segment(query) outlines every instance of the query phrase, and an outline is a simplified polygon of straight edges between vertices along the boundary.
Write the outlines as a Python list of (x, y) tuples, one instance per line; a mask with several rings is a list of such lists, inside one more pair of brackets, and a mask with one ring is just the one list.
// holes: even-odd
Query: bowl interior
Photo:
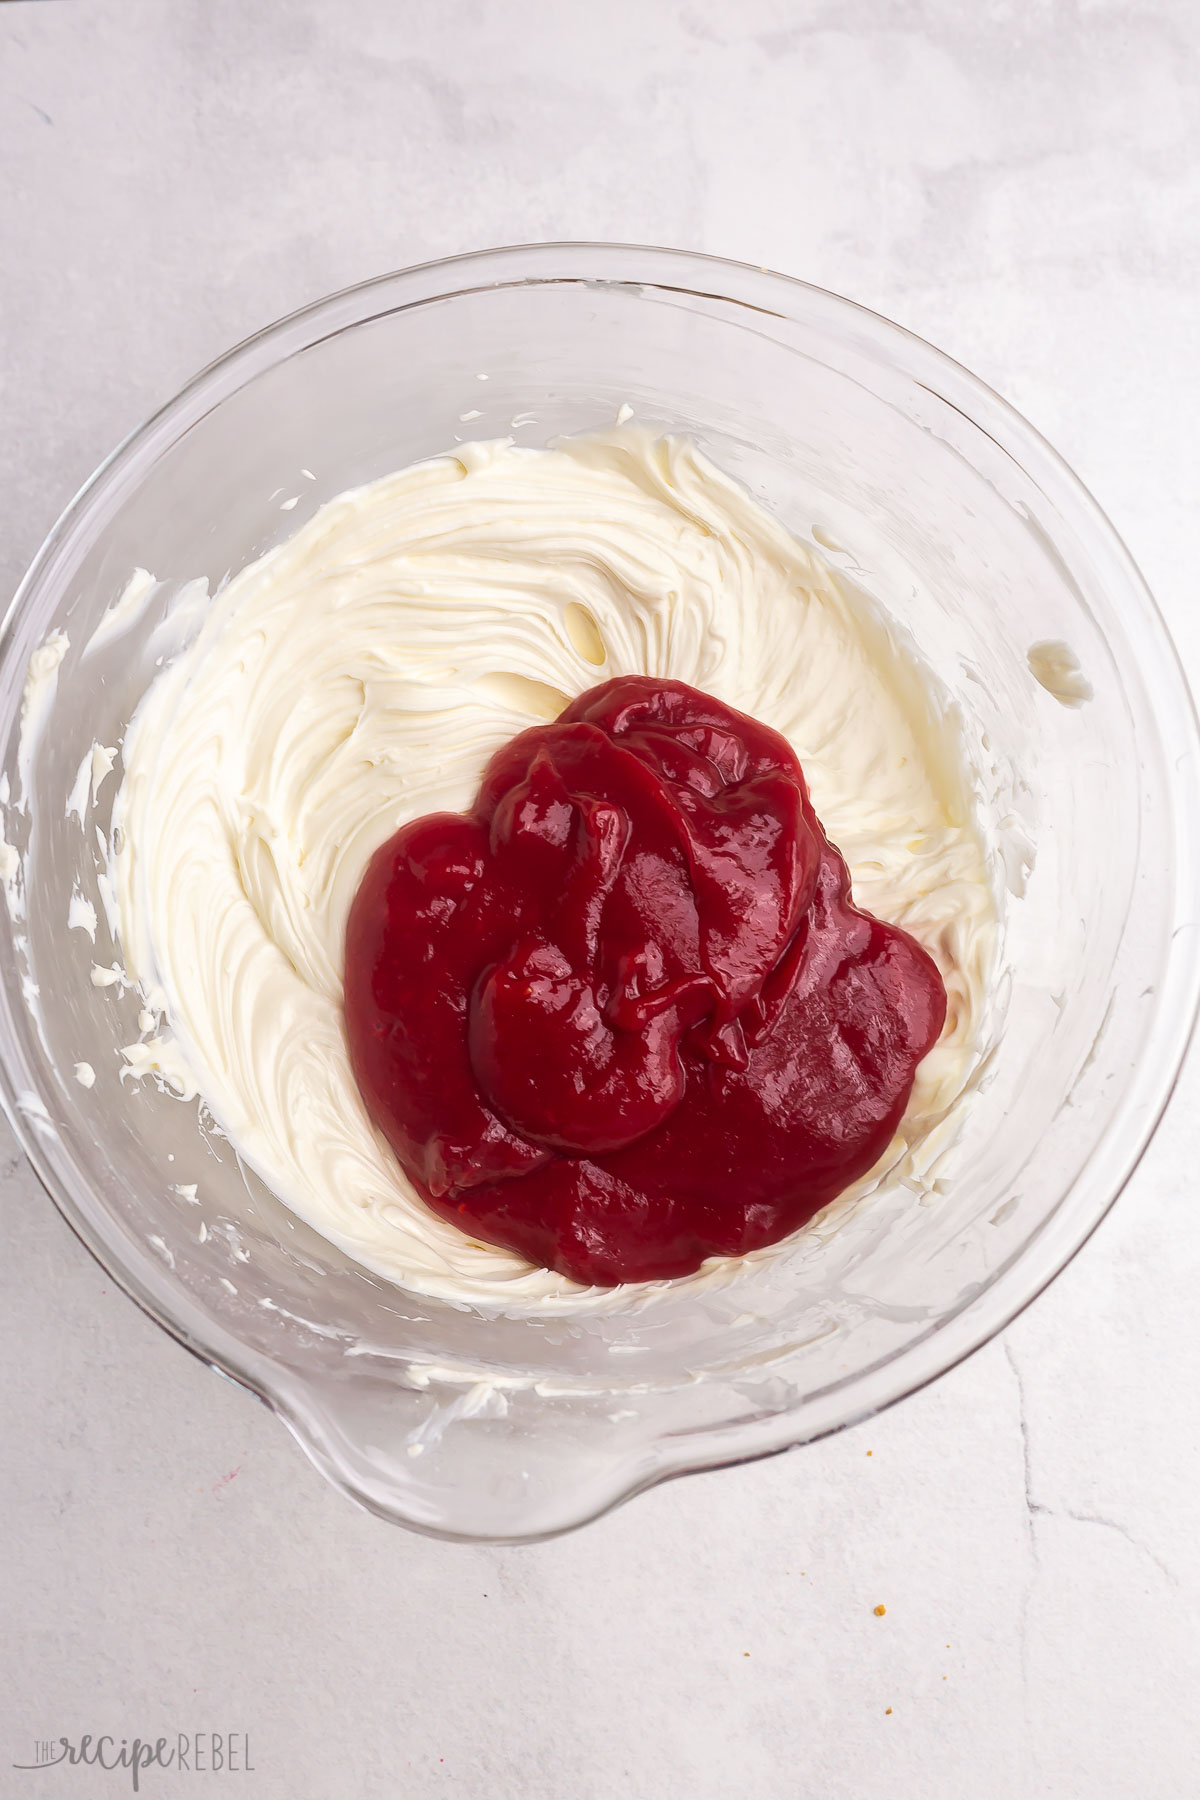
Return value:
[[(4, 936), (0, 1039), (9, 1103), (44, 1180), (121, 1280), (181, 1337), (273, 1400), (325, 1471), (382, 1512), (445, 1533), (526, 1536), (575, 1522), (658, 1475), (800, 1441), (885, 1403), (967, 1352), (1048, 1280), (1099, 1217), (1138, 1156), (1182, 1053), (1194, 1001), (1194, 940), (1175, 933), (1194, 883), (1195, 736), (1187, 695), (1148, 597), (1105, 523), (1042, 444), (975, 381), (906, 334), (813, 289), (687, 259), (543, 252), (400, 275), (312, 308), (215, 366), (125, 448), (57, 528), (10, 616), (0, 667), (0, 731), (8, 789), (4, 833), (22, 859)], [(961, 1134), (949, 1141), (917, 1191), (897, 1185), (711, 1294), (583, 1317), (493, 1318), (404, 1293), (356, 1266), (287, 1211), (189, 1104), (120, 1077), (120, 1046), (137, 1040), (138, 995), (90, 977), (117, 960), (99, 879), (120, 764), (81, 815), (67, 806), (93, 742), (115, 747), (158, 661), (178, 639), (196, 577), (215, 587), (340, 491), (467, 439), (510, 434), (528, 445), (609, 423), (622, 403), (662, 429), (682, 430), (875, 600), (915, 643), (958, 713), (1001, 913), (991, 1049)], [(21, 748), (22, 694), (29, 655), (57, 628), (70, 638), (39, 734)], [(1031, 648), (1068, 644), (1092, 697), (1070, 705), (1035, 678)], [(92, 635), (139, 565), (160, 583), (129, 622)], [(97, 906), (97, 943), (67, 922), (74, 892)], [(72, 1073), (84, 1061), (97, 1071), (89, 1090)]]

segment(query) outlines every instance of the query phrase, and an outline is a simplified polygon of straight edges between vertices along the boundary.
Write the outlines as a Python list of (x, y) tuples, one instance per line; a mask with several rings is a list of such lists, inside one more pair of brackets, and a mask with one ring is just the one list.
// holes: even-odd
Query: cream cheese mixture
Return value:
[[(332, 500), (290, 540), (237, 575), (211, 602), (195, 640), (154, 680), (129, 729), (114, 816), (114, 884), (124, 965), (162, 1022), (125, 1056), (135, 1074), (158, 1073), (188, 1095), (199, 1092), (241, 1155), (297, 1214), (367, 1267), (409, 1287), (457, 1301), (560, 1305), (583, 1292), (564, 1278), (472, 1240), (424, 1206), (366, 1115), (349, 1062), (341, 1007), (346, 916), (369, 856), (409, 818), (469, 805), (489, 755), (530, 722), (554, 718), (571, 697), (618, 673), (678, 678), (777, 728), (799, 753), (818, 816), (848, 862), (859, 905), (909, 930), (935, 958), (950, 997), (946, 1031), (921, 1066), (901, 1134), (879, 1167), (896, 1173), (953, 1124), (978, 1062), (994, 912), (953, 709), (879, 610), (698, 452), (693, 443), (628, 425), (535, 451), (503, 441), (471, 444)], [(692, 1282), (724, 1278), (730, 1270), (714, 1260)]]

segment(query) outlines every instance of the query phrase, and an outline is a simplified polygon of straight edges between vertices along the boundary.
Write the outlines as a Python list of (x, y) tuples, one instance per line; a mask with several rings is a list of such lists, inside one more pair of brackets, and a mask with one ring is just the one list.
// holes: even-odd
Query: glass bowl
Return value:
[[(111, 456), (57, 523), (10, 608), (0, 648), (0, 735), (11, 916), (1, 919), (0, 1084), (13, 1128), (50, 1195), (116, 1281), (184, 1345), (264, 1398), (331, 1481), (381, 1516), (448, 1537), (523, 1540), (573, 1527), (665, 1477), (773, 1453), (868, 1417), (946, 1370), (998, 1331), (1059, 1271), (1096, 1225), (1136, 1165), (1167, 1099), (1188, 1040), (1197, 998), (1197, 732), (1190, 699), (1166, 632), (1137, 570), (1097, 506), (1041, 438), (980, 381), (915, 337), (847, 301), (779, 275), (699, 256), (618, 246), (550, 245), (485, 252), (393, 274), (325, 299), (272, 326), (213, 364)], [(795, 530), (874, 595), (913, 638), (960, 713), (1002, 912), (993, 1005), (1002, 1025), (959, 1134), (918, 1193), (895, 1184), (721, 1288), (583, 1316), (503, 1317), (422, 1299), (357, 1267), (287, 1211), (186, 1104), (145, 1084), (121, 1086), (119, 1046), (137, 1038), (138, 995), (89, 978), (117, 957), (101, 914), (96, 947), (66, 923), (73, 886), (92, 894), (119, 772), (103, 785), (85, 832), (66, 804), (93, 741), (115, 745), (153, 670), (166, 603), (192, 577), (217, 582), (292, 532), (328, 497), (466, 439), (512, 433), (525, 444), (608, 423), (625, 403), (645, 422), (685, 431)], [(30, 656), (55, 629), (69, 636), (40, 737), (20, 751), (22, 697)], [(88, 640), (139, 564), (164, 583), (134, 623)], [(1067, 645), (1083, 677), (1061, 682), (1059, 644)], [(98, 1071), (90, 1090), (73, 1077), (80, 1061)]]

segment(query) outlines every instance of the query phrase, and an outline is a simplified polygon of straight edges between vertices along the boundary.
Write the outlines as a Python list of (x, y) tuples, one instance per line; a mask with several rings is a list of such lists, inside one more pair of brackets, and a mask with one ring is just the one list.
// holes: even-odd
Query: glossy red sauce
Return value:
[(407, 825), (372, 858), (349, 914), (344, 1001), (352, 1062), (367, 1108), (429, 1206), (470, 1234), (587, 1284), (683, 1276), (712, 1254), (737, 1255), (768, 1245), (799, 1227), (878, 1160), (905, 1108), (917, 1065), (942, 1031), (947, 997), (932, 959), (904, 932), (853, 907), (847, 869), (813, 812), (798, 759), (779, 734), (682, 683), (623, 676), (583, 694), (553, 723), (522, 732), (492, 758), (470, 813), (428, 815)]

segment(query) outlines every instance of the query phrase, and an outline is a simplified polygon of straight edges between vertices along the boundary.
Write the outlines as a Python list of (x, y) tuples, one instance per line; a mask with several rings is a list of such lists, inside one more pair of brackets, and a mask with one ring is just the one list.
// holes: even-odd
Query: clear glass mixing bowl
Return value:
[[(55, 1203), (117, 1281), (180, 1342), (266, 1400), (329, 1479), (382, 1516), (446, 1536), (523, 1539), (573, 1527), (663, 1477), (771, 1453), (865, 1418), (943, 1372), (997, 1331), (1061, 1269), (1116, 1197), (1154, 1129), (1184, 1053), (1197, 999), (1197, 736), (1192, 707), (1168, 637), (1140, 576), (1103, 515), (1049, 447), (986, 386), (923, 342), (843, 299), (773, 274), (697, 256), (626, 247), (567, 245), (491, 251), (394, 274), (321, 301), (264, 331), (210, 367), (115, 453), (55, 526), (8, 613), (0, 655), (5, 835), (21, 857), (17, 917), (0, 919), (0, 1086), (15, 1131)], [(115, 959), (101, 907), (96, 949), (66, 921), (74, 884), (97, 898), (92, 826), (106, 828), (119, 773), (104, 784), (86, 834), (65, 804), (92, 741), (115, 745), (154, 667), (153, 629), (174, 586), (200, 575), (215, 584), (291, 532), (327, 497), (465, 439), (513, 433), (526, 444), (610, 422), (624, 402), (644, 421), (692, 433), (716, 460), (878, 598), (911, 634), (962, 714), (1003, 914), (994, 1001), (1005, 1025), (956, 1142), (928, 1192), (882, 1191), (833, 1231), (809, 1231), (786, 1255), (707, 1295), (577, 1319), (489, 1317), (404, 1293), (354, 1265), (290, 1214), (176, 1098), (118, 1082), (119, 1046), (137, 1038), (137, 995), (91, 985), (91, 964)], [(18, 729), (29, 656), (58, 627), (70, 637), (42, 734), (22, 769)], [(154, 608), (85, 654), (91, 632), (140, 564), (166, 583)], [(1093, 696), (1066, 706), (1030, 672), (1032, 645), (1068, 643)], [(78, 1061), (98, 1071), (90, 1091), (73, 1078)]]

